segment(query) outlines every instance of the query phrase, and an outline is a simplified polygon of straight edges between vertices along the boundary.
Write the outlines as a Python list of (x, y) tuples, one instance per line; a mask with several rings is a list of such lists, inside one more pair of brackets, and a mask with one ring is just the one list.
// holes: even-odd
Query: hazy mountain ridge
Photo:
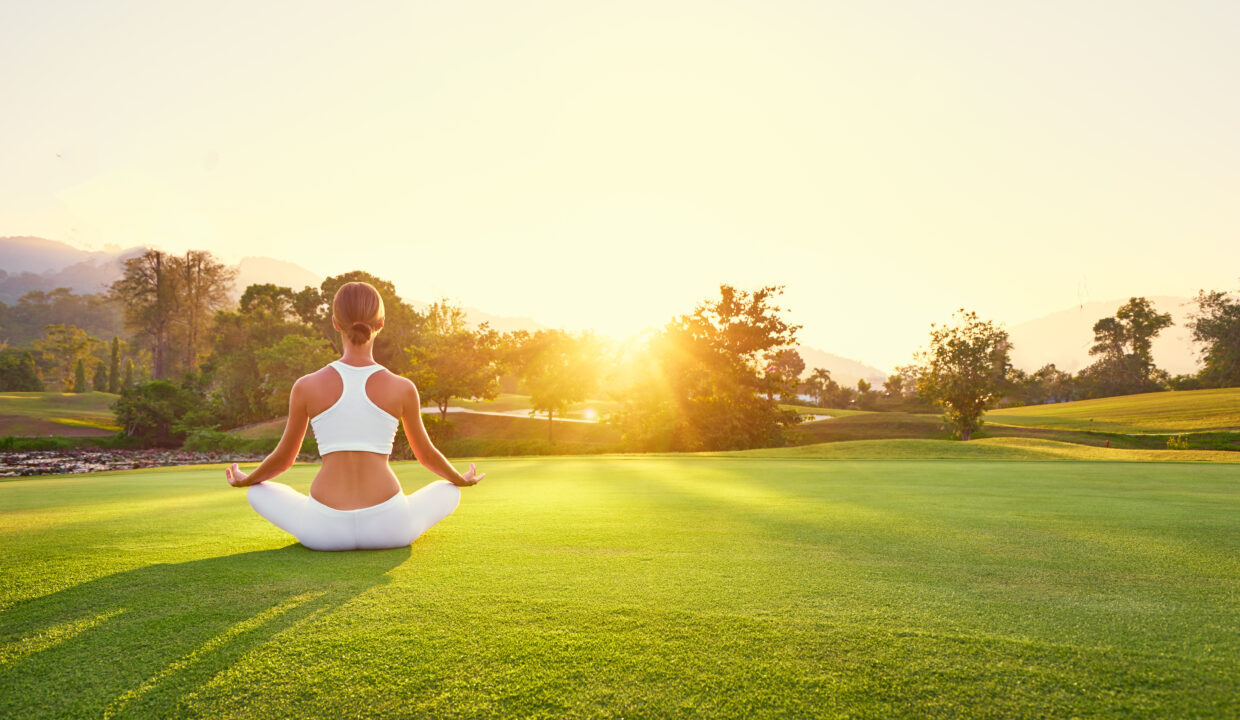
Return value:
[[(116, 251), (87, 251), (59, 241), (29, 236), (0, 237), (0, 301), (14, 305), (23, 294), (33, 290), (49, 291), (59, 287), (67, 287), (79, 294), (105, 292), (112, 282), (121, 277), (125, 260), (145, 252), (147, 248), (139, 246)], [(248, 285), (268, 283), (300, 290), (307, 286), (319, 287), (325, 278), (293, 262), (262, 256), (246, 256), (236, 266), (238, 272), (231, 298), (236, 301)], [(531, 318), (498, 315), (473, 307), (463, 307), (468, 321), (474, 325), (487, 321), (491, 327), (502, 332), (517, 330), (537, 331), (549, 327)], [(429, 303), (414, 300), (409, 302), (417, 311), (425, 310)]]
[[(1093, 362), (1088, 350), (1093, 344), (1093, 326), (1099, 319), (1112, 316), (1129, 298), (1088, 302), (1078, 307), (1056, 312), (1009, 327), (1009, 335), (1013, 343), (1012, 362), (1015, 367), (1031, 372), (1048, 363), (1054, 363), (1058, 369), (1075, 373)], [(1145, 296), (1159, 312), (1171, 313), (1174, 325), (1162, 331), (1154, 340), (1152, 349), (1155, 365), (1173, 375), (1197, 372), (1198, 362), (1187, 321), (1196, 307), (1191, 298), (1178, 296)]]
[(797, 350), (805, 362), (806, 368), (804, 375), (808, 376), (814, 368), (822, 368), (830, 371), (833, 380), (842, 385), (855, 387), (858, 380), (865, 379), (872, 384), (879, 385), (888, 377), (887, 373), (859, 361), (826, 352), (820, 349), (801, 345)]

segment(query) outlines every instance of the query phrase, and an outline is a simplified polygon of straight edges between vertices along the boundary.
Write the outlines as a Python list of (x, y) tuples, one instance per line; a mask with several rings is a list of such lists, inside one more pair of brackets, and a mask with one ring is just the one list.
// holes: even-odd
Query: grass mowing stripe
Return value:
[[(1240, 563), (1240, 466), (1217, 464), (983, 460), (844, 460), (664, 456), (487, 460), (488, 480), (468, 491), (458, 512), (406, 550), (325, 555), (304, 550), (251, 513), (242, 495), (207, 469), (75, 479), (72, 484), (0, 484), (0, 508), (11, 508), (10, 494), (27, 494), (21, 506), (54, 510), (56, 495), (72, 492), (81, 504), (63, 508), (62, 532), (13, 532), (0, 547), (4, 602), (0, 604), (0, 642), (14, 642), (83, 617), (122, 612), (0, 669), (0, 716), (63, 717), (98, 715), (124, 695), (123, 716), (144, 717), (379, 717), (578, 716), (855, 717), (1228, 715), (1240, 711)], [(111, 525), (90, 506), (126, 501), (157, 509)], [(185, 490), (208, 496), (169, 513), (167, 499)], [(410, 491), (428, 479), (407, 465), (396, 469)], [(291, 472), (290, 483), (304, 490), (313, 474), (309, 467)], [(264, 614), (308, 593), (319, 595), (276, 616)]]

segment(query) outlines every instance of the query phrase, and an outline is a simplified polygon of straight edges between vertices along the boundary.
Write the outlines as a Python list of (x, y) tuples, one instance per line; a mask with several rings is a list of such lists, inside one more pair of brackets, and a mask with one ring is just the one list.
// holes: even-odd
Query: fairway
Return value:
[(83, 435), (108, 436), (120, 429), (109, 406), (120, 396), (104, 392), (67, 393), (55, 392), (11, 392), (0, 392), (0, 435), (29, 436), (52, 435), (79, 436)]
[(1215, 430), (1240, 430), (1240, 387), (1202, 390), (1160, 392), (1050, 404), (997, 409), (986, 415), (987, 423), (1070, 430), (1090, 430), (1115, 433), (1170, 433)]
[[(407, 549), (333, 554), (307, 551), (254, 514), (216, 467), (27, 478), (0, 483), (0, 717), (790, 717), (1065, 717), (1236, 716), (1240, 704), (1240, 465), (1152, 462), (604, 456), (479, 461), (488, 476), (449, 518)], [(407, 492), (430, 480), (416, 464), (394, 463)], [(317, 467), (297, 466), (283, 478), (304, 491)]]

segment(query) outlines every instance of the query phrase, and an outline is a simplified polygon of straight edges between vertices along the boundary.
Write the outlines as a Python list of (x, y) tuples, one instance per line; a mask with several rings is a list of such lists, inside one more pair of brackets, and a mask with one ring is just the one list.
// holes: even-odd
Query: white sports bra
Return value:
[(338, 360), (330, 363), (342, 378), (343, 388), (340, 397), (332, 406), (310, 419), (320, 455), (340, 451), (364, 451), (390, 455), (394, 436), (399, 424), (399, 419), (380, 408), (367, 395), (365, 389), (368, 377), (384, 367), (376, 363), (362, 367), (349, 365)]

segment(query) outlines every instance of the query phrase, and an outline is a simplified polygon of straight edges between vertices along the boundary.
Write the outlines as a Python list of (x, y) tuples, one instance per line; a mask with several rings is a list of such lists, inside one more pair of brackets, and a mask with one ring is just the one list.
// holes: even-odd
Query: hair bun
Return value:
[(373, 329), (367, 324), (363, 322), (359, 321), (352, 324), (351, 329), (357, 330), (368, 333)]

